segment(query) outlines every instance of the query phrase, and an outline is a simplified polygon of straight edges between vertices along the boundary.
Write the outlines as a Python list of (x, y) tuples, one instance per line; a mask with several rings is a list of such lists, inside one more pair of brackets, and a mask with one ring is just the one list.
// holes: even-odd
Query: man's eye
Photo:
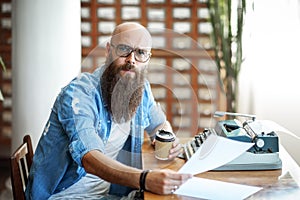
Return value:
[(125, 52), (131, 51), (130, 50), (131, 48), (127, 46), (123, 45), (121, 45), (120, 47), (119, 45), (119, 50)]
[(140, 49), (136, 52), (138, 52), (138, 54), (142, 55), (146, 55), (146, 51), (141, 49)]

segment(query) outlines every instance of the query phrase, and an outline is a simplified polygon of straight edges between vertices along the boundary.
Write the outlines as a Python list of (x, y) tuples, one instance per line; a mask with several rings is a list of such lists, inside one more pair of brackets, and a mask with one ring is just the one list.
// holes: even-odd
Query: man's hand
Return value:
[(172, 148), (170, 150), (168, 159), (171, 160), (172, 160), (177, 157), (181, 152), (182, 154), (182, 146), (179, 142), (179, 138), (176, 137), (174, 142), (173, 143)]
[(149, 191), (158, 194), (170, 194), (174, 193), (176, 189), (177, 189), (185, 182), (193, 176), (190, 174), (180, 174), (172, 170), (166, 169), (162, 169), (164, 170), (154, 170), (148, 173), (146, 177), (146, 181), (145, 188)]
[[(173, 143), (172, 147), (169, 152), (169, 155), (168, 160), (172, 160), (176, 158), (181, 152), (182, 154), (182, 146), (179, 141), (179, 138), (176, 137), (174, 142)], [(151, 144), (154, 148), (155, 146), (155, 139), (154, 139)]]

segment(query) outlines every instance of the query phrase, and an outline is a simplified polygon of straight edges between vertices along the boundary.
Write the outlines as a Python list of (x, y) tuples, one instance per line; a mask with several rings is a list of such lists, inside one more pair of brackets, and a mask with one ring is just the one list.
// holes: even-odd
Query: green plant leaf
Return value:
[[(215, 54), (215, 60), (220, 73), (219, 79), (223, 82), (225, 89), (227, 100), (227, 111), (235, 112), (237, 103), (236, 98), (238, 87), (237, 85), (238, 77), (243, 60), (242, 41), (242, 36), (244, 19), (244, 15), (246, 11), (246, 0), (208, 0), (207, 5), (209, 12), (211, 25), (213, 30), (211, 35), (213, 47)], [(225, 71), (224, 75), (221, 71)]]

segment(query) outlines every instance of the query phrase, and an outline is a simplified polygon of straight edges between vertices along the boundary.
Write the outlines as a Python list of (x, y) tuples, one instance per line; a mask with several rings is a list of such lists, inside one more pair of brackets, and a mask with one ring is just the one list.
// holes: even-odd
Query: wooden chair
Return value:
[(10, 158), (11, 170), (11, 182), (12, 186), (13, 196), (15, 200), (25, 200), (25, 190), (28, 180), (29, 171), (32, 163), (33, 155), (33, 151), (31, 139), (30, 135), (25, 135), (23, 139), (23, 143), (13, 154)]

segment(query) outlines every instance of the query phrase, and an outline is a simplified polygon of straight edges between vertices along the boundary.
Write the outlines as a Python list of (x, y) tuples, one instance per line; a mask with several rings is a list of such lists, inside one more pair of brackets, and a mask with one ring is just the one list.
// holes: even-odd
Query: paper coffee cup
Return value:
[(171, 149), (176, 136), (172, 133), (167, 131), (161, 130), (160, 130), (156, 133), (155, 140), (155, 157), (160, 160), (167, 160), (168, 158), (170, 149)]

